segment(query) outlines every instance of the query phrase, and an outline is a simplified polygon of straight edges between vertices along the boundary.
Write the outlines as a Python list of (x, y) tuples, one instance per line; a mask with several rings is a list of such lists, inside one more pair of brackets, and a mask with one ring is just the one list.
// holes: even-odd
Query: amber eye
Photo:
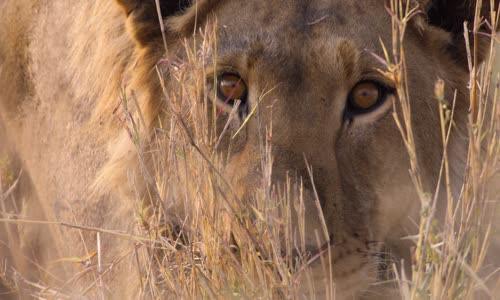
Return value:
[(361, 82), (356, 85), (351, 92), (350, 103), (355, 107), (362, 109), (368, 109), (375, 105), (378, 101), (380, 97), (381, 92), (379, 86), (372, 82)]
[(388, 89), (384, 86), (376, 82), (372, 81), (362, 81), (357, 83), (351, 91), (348, 97), (348, 103), (347, 107), (346, 112), (351, 115), (359, 114), (369, 112), (371, 111), (383, 103), (387, 95)]
[(240, 100), (241, 102), (240, 106), (246, 104), (247, 92), (247, 87), (244, 81), (239, 75), (227, 73), (224, 73), (218, 77), (217, 88), (217, 93), (220, 100), (227, 104), (234, 105), (236, 100)]

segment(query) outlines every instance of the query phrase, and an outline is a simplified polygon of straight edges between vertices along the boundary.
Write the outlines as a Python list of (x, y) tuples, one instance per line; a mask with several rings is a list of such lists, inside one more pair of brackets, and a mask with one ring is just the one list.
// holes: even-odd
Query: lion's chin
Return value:
[(377, 298), (380, 288), (372, 285), (377, 281), (378, 267), (378, 262), (376, 258), (368, 255), (364, 255), (360, 253), (355, 253), (335, 258), (335, 254), (331, 253), (333, 263), (329, 264), (328, 251), (323, 251), (322, 257), (317, 258), (301, 276), (299, 289), (301, 295), (310, 296), (314, 295), (316, 299), (334, 299), (338, 300), (349, 299), (361, 299), (367, 297), (367, 299)]

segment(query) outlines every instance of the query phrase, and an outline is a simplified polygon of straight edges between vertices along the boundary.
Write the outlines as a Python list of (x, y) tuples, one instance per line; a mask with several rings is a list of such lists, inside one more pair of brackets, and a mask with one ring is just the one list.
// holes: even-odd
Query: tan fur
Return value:
[[(166, 120), (164, 94), (155, 68), (160, 59), (183, 56), (182, 38), (189, 39), (196, 28), (216, 19), (219, 25), (218, 52), (221, 58), (217, 71), (234, 67), (245, 78), (253, 106), (261, 93), (277, 86), (267, 97), (277, 101), (262, 108), (260, 122), (273, 125), (272, 143), (274, 159), (273, 182), (283, 182), (288, 171), (305, 178), (306, 228), (310, 234), (306, 242), (312, 250), (318, 244), (312, 232), (321, 229), (304, 157), (313, 166), (314, 180), (330, 234), (334, 240), (334, 274), (340, 299), (358, 296), (374, 282), (377, 276), (377, 254), (382, 243), (399, 259), (410, 260), (409, 245), (401, 242), (400, 238), (415, 233), (419, 215), (419, 202), (408, 173), (409, 165), (407, 153), (388, 107), (379, 115), (369, 118), (354, 118), (348, 125), (342, 120), (348, 91), (363, 78), (387, 82), (375, 69), (382, 67), (369, 52), (382, 54), (379, 38), (388, 46), (391, 41), (391, 24), (382, 1), (302, 1), (272, 0), (198, 1), (197, 5), (165, 20), (169, 56), (165, 55), (163, 40), (157, 18), (144, 22), (143, 14), (156, 12), (153, 6), (138, 6), (136, 1), (68, 1), (19, 0), (6, 2), (0, 8), (0, 128), (11, 147), (17, 172), (23, 169), (25, 192), (18, 202), (26, 219), (46, 219), (106, 228), (118, 228), (132, 232), (133, 204), (119, 195), (130, 194), (128, 181), (140, 182), (140, 195), (147, 190), (132, 142), (113, 116), (123, 85), (135, 92), (145, 124), (140, 131), (145, 136), (153, 139), (153, 128)], [(421, 17), (408, 28), (406, 44), (416, 143), (422, 174), (430, 191), (436, 186), (442, 150), (437, 107), (433, 94), (435, 81), (439, 78), (446, 80), (446, 99), (453, 99), (453, 91), (457, 90), (456, 119), (457, 127), (451, 138), (451, 163), (454, 182), (460, 182), (466, 158), (467, 72), (447, 50), (452, 39), (446, 31), (428, 25)], [(226, 174), (240, 198), (250, 197), (258, 182), (261, 160), (257, 121), (253, 119), (236, 138)], [(61, 232), (60, 227), (50, 227), (51, 235), (64, 235), (65, 245), (53, 248), (46, 227), (18, 229), (27, 242), (23, 246), (26, 253), (35, 251), (42, 263), (58, 257), (83, 255), (80, 250), (65, 251), (83, 243), (80, 236)], [(122, 252), (131, 242), (107, 239), (104, 246), (111, 258)], [(115, 278), (124, 289), (112, 291), (113, 295), (127, 294), (128, 270)], [(60, 249), (65, 254), (49, 253), (48, 249)], [(460, 193), (456, 185), (453, 193)]]

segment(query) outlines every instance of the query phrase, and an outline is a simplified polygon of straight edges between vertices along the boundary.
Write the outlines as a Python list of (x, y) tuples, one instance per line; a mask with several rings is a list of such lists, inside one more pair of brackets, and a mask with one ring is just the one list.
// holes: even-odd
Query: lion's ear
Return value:
[[(127, 18), (127, 24), (129, 32), (139, 45), (144, 46), (162, 37), (159, 14), (161, 14), (162, 21), (177, 14), (187, 9), (191, 4), (191, 0), (114, 0), (121, 7)], [(156, 6), (158, 2), (159, 7)]]
[[(159, 0), (160, 10), (163, 17), (167, 17), (173, 15), (182, 10), (190, 6), (191, 1), (187, 0)], [(118, 4), (124, 11), (127, 15), (131, 14), (134, 10), (144, 8), (146, 7), (153, 8), (155, 13), (157, 12), (155, 0), (115, 0)]]
[[(450, 49), (457, 58), (462, 60), (466, 60), (466, 48), (464, 36), (464, 22), (467, 22), (469, 30), (472, 30), (476, 11), (476, 5), (481, 5), (480, 10), (480, 17), (489, 22), (482, 22), (481, 31), (487, 32), (492, 31), (488, 24), (491, 24), (491, 2), (493, 2), (497, 10), (500, 0), (496, 0), (492, 1), (488, 0), (419, 0), (427, 15), (428, 24), (443, 29), (451, 34), (452, 42)], [(479, 44), (479, 59), (482, 60), (487, 52), (488, 42), (487, 38), (481, 37)]]

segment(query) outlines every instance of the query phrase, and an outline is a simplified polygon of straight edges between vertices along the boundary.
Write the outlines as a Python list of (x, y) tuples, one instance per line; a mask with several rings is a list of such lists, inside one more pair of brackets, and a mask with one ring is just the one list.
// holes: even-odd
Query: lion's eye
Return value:
[(348, 103), (346, 111), (349, 115), (353, 115), (365, 113), (372, 111), (385, 101), (388, 92), (386, 87), (376, 82), (372, 81), (362, 81), (357, 83), (351, 91), (348, 97)]
[(219, 98), (226, 104), (234, 105), (237, 100), (241, 100), (240, 108), (242, 105), (246, 105), (247, 91), (247, 87), (244, 81), (239, 75), (227, 73), (224, 73), (218, 77), (217, 88), (217, 93)]

